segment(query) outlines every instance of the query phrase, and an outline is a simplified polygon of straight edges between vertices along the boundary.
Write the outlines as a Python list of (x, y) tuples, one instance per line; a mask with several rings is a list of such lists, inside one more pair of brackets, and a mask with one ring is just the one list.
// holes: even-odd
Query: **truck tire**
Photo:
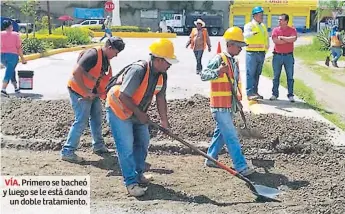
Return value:
[(169, 27), (168, 28), (168, 33), (174, 33), (174, 32), (173, 28)]
[(217, 28), (211, 28), (210, 33), (212, 36), (217, 36), (219, 33), (219, 29)]
[(26, 33), (26, 28), (24, 27), (20, 27), (19, 31), (22, 33)]

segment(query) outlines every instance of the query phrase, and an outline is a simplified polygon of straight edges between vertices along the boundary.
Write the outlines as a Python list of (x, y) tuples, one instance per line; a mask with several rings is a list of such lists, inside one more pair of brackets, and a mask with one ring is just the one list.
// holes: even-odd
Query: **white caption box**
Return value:
[(90, 176), (1, 176), (0, 187), (1, 198), (0, 207), (0, 213), (31, 214), (45, 213), (54, 214), (68, 213), (79, 214), (90, 214)]

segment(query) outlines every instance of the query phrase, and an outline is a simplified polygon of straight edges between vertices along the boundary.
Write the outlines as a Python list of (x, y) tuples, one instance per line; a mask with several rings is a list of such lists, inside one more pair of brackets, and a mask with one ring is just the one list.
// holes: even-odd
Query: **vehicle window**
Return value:
[(90, 24), (93, 25), (97, 24), (97, 21), (90, 21)]
[(175, 16), (175, 20), (181, 20), (181, 16)]
[(80, 24), (82, 25), (89, 25), (90, 22), (89, 21), (85, 21)]

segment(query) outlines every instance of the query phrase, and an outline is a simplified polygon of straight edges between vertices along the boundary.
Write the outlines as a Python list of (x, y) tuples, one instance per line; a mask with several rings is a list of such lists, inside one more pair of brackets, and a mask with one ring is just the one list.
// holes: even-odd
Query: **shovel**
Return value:
[(219, 167), (225, 170), (231, 174), (244, 181), (249, 188), (256, 197), (257, 195), (257, 201), (268, 202), (282, 202), (279, 200), (274, 198), (281, 192), (277, 189), (273, 188), (262, 185), (259, 185), (255, 184), (247, 178), (242, 175), (230, 167), (227, 166), (213, 158), (208, 155), (193, 145), (192, 145), (171, 132), (167, 129), (151, 121), (149, 121), (149, 125), (153, 126), (153, 127), (158, 129), (174, 139), (178, 141), (197, 152), (199, 154), (216, 164)]

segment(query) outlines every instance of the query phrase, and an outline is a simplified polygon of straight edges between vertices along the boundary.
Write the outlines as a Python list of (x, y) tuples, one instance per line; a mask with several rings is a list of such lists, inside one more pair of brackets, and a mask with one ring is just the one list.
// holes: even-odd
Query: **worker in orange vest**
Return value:
[(73, 162), (81, 162), (85, 160), (74, 153), (78, 146), (81, 135), (89, 122), (91, 128), (93, 151), (97, 154), (105, 153), (109, 151), (105, 145), (102, 135), (102, 108), (101, 99), (105, 101), (106, 95), (106, 87), (112, 75), (112, 69), (110, 64), (110, 60), (118, 55), (124, 48), (125, 44), (121, 38), (115, 37), (110, 37), (106, 42), (104, 46), (100, 48), (92, 48), (81, 53), (78, 59), (77, 64), (72, 73), (72, 75), (68, 81), (68, 89), (70, 96), (70, 98), (75, 115), (75, 120), (70, 130), (65, 143), (61, 151), (62, 160)]
[(203, 67), (202, 66), (202, 59), (203, 53), (206, 48), (206, 44), (208, 46), (208, 50), (210, 53), (211, 49), (211, 44), (207, 29), (205, 27), (205, 23), (203, 20), (199, 19), (193, 23), (196, 25), (196, 28), (193, 28), (190, 34), (189, 40), (188, 41), (186, 45), (186, 48), (190, 47), (193, 51), (196, 59), (197, 64), (196, 67), (196, 73), (199, 75)]
[(148, 126), (148, 118), (147, 111), (152, 101), (154, 95), (155, 95), (157, 106), (161, 121), (161, 125), (165, 128), (169, 127), (167, 112), (166, 92), (167, 82), (167, 71), (171, 65), (178, 62), (174, 53), (174, 47), (172, 42), (167, 39), (160, 39), (153, 42), (150, 46), (150, 59), (147, 61), (139, 61), (132, 64), (125, 70), (121, 81), (108, 88), (107, 101), (107, 118), (117, 149), (119, 162), (124, 180), (125, 185), (129, 194), (136, 197), (141, 196), (145, 194), (146, 188), (139, 187), (139, 184), (146, 184), (152, 180), (151, 175), (144, 175), (145, 168), (145, 164), (150, 138)]
[[(256, 171), (247, 165), (244, 155), (242, 154), (241, 147), (236, 129), (233, 123), (233, 114), (237, 112), (237, 101), (241, 103), (242, 97), (242, 87), (238, 60), (233, 57), (240, 53), (243, 47), (248, 46), (244, 41), (244, 37), (242, 31), (239, 27), (231, 27), (224, 33), (223, 38), (225, 39), (227, 47), (227, 51), (218, 54), (212, 59), (210, 61), (206, 69), (203, 70), (200, 76), (203, 81), (211, 81), (210, 103), (211, 111), (216, 124), (210, 147), (208, 149), (207, 154), (213, 158), (218, 159), (218, 155), (225, 143), (227, 147), (230, 156), (233, 162), (235, 170), (244, 176), (248, 176)], [(213, 162), (206, 160), (204, 165), (211, 167), (217, 167)]]
[(331, 37), (330, 36), (331, 49), (331, 53), (333, 57), (333, 58), (331, 61), (333, 66), (335, 67), (339, 67), (337, 63), (342, 54), (342, 46), (345, 45), (342, 41), (344, 40), (341, 38), (341, 34), (338, 30), (338, 26), (333, 26), (331, 32), (330, 31)]

